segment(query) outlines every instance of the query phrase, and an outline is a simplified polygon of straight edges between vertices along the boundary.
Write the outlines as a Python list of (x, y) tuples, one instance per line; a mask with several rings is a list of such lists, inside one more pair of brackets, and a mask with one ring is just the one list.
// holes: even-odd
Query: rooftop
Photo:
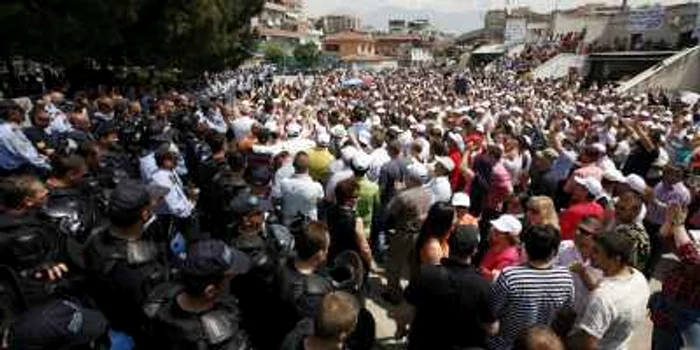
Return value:
[(365, 33), (353, 31), (344, 31), (336, 34), (330, 35), (325, 38), (324, 41), (328, 42), (351, 41), (373, 41), (372, 37)]

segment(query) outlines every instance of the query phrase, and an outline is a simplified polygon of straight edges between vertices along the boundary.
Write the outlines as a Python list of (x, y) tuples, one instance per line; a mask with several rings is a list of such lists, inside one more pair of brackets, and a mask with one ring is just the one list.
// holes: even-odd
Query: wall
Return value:
[(362, 70), (377, 71), (397, 69), (399, 66), (398, 60), (387, 60), (385, 61), (359, 62), (352, 62), (350, 65), (353, 70)]
[(609, 16), (592, 15), (590, 16), (578, 16), (573, 14), (563, 13), (559, 13), (555, 15), (553, 34), (558, 35), (564, 35), (571, 32), (580, 32), (586, 29), (586, 35), (584, 39), (584, 43), (591, 43), (598, 39), (603, 35), (610, 20)]

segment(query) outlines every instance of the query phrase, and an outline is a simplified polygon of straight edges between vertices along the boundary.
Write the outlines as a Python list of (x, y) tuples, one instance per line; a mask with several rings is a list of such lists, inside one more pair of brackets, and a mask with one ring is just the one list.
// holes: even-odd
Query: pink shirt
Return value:
[(486, 252), (481, 262), (480, 271), (485, 278), (491, 281), (495, 279), (496, 272), (502, 271), (505, 267), (517, 265), (521, 262), (519, 249), (515, 246), (511, 246), (500, 252), (490, 249)]
[(488, 196), (487, 208), (496, 210), (500, 210), (506, 197), (513, 192), (513, 187), (510, 174), (500, 161), (493, 168), (491, 176), (491, 181)]

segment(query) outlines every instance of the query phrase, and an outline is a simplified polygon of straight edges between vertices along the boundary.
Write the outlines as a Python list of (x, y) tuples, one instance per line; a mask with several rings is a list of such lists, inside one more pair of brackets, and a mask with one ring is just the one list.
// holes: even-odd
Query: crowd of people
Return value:
[[(624, 95), (607, 85), (582, 89), (577, 81), (531, 81), (504, 67), (492, 72), (420, 68), (377, 73), (331, 71), (301, 80), (242, 79), (235, 72), (210, 77), (206, 92), (149, 89), (148, 96), (124, 97), (115, 89), (99, 93), (50, 91), (27, 104), (5, 99), (0, 106), (0, 289), (2, 349), (372, 349), (376, 342), (376, 322), (366, 306), (369, 297), (390, 309), (397, 322), (396, 339), (406, 339), (408, 349), (627, 349), (636, 329), (651, 315), (654, 349), (700, 348), (700, 245), (692, 230), (700, 227), (700, 184), (695, 174), (700, 167), (700, 103), (689, 105), (658, 94)], [(649, 279), (660, 279), (663, 289), (651, 294)], [(660, 276), (658, 266), (670, 264), (669, 252), (677, 261)], [(348, 78), (362, 79), (363, 85), (343, 86)]]

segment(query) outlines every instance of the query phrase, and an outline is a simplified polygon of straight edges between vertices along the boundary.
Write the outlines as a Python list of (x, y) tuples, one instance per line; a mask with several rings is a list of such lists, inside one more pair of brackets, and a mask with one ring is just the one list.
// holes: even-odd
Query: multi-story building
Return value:
[(321, 32), (316, 30), (314, 25), (305, 16), (303, 10), (303, 0), (274, 0), (265, 2), (262, 12), (256, 17), (252, 19), (252, 25), (257, 31), (264, 42), (274, 42), (280, 44), (289, 54), (296, 45), (310, 43), (314, 43), (320, 47), (320, 42)]
[(553, 28), (554, 34), (565, 34), (569, 32), (586, 32), (584, 42), (592, 45), (595, 51), (612, 51), (649, 49), (666, 50), (689, 45), (694, 42), (693, 33), (697, 33), (700, 13), (700, 3), (684, 3), (665, 7), (660, 5), (635, 8), (631, 8), (616, 6), (597, 5), (593, 4), (566, 11), (557, 11), (554, 15)]
[(362, 25), (361, 19), (357, 16), (341, 15), (329, 15), (321, 17), (317, 21), (317, 28), (323, 31), (324, 35), (330, 35), (338, 33), (344, 31), (357, 31), (361, 29)]
[(388, 23), (389, 27), (389, 32), (393, 34), (403, 34), (407, 32), (408, 30), (408, 24), (406, 20), (402, 19), (390, 19)]
[(405, 65), (416, 65), (428, 63), (433, 61), (433, 56), (429, 46), (418, 34), (387, 34), (373, 35), (361, 32), (347, 31), (328, 36), (324, 40), (324, 49), (327, 53), (337, 56), (341, 61), (348, 62), (395, 62)]

